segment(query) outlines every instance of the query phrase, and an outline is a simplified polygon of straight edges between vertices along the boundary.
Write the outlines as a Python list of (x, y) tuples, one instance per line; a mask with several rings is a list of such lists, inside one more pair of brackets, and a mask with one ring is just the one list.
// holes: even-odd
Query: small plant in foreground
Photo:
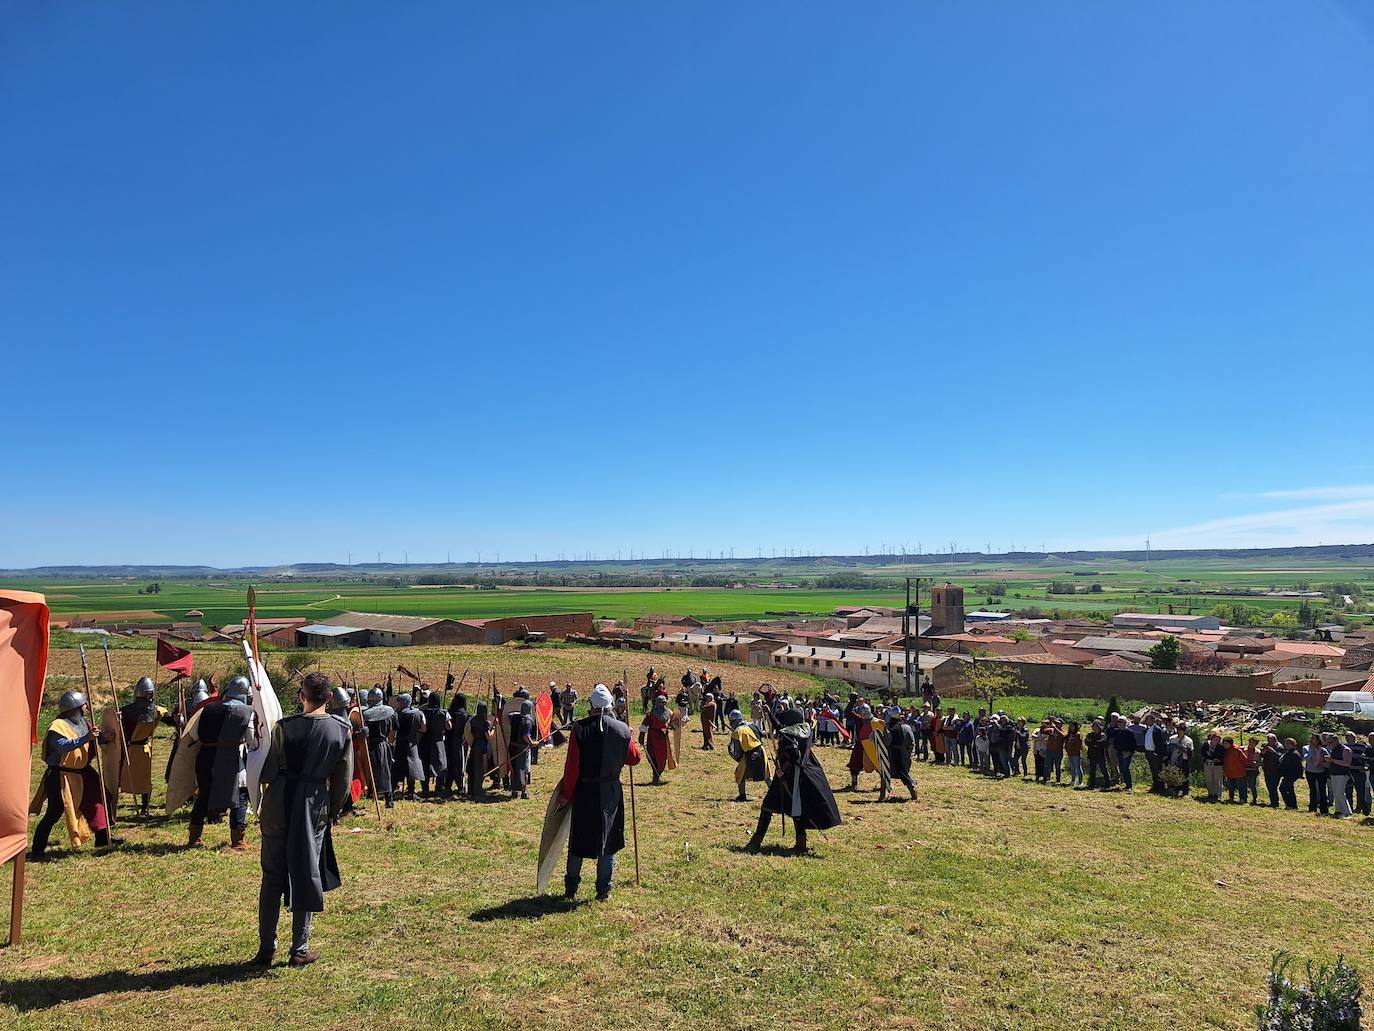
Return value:
[(1306, 963), (1307, 985), (1298, 984), (1288, 976), (1293, 957), (1286, 953), (1279, 953), (1273, 959), (1268, 980), (1268, 1004), (1256, 1007), (1257, 1026), (1262, 1031), (1360, 1031), (1362, 985), (1357, 971), (1340, 956), (1333, 965), (1314, 966), (1311, 960)]

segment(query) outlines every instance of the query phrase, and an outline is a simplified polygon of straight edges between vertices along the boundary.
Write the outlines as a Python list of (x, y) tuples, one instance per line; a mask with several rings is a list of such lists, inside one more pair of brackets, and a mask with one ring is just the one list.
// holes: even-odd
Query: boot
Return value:
[(737, 796), (736, 801), (743, 802), (749, 801), (743, 782), (740, 786)]
[(231, 849), (238, 851), (246, 851), (248, 847), (245, 842), (246, 834), (246, 828), (231, 826), (230, 831), (231, 838), (230, 845)]
[(761, 810), (755, 832), (746, 845), (746, 851), (756, 853), (760, 850), (771, 821), (772, 814), (766, 810)]
[(805, 854), (808, 850), (807, 841), (807, 830), (797, 825), (796, 830), (796, 838), (793, 853), (799, 855)]
[(850, 783), (848, 790), (855, 793), (858, 789), (858, 773), (850, 773)]
[(387, 792), (385, 795), (385, 808), (389, 809), (394, 808), (394, 802), (393, 793)]
[(200, 847), (202, 843), (203, 824), (199, 823), (190, 823), (188, 830), (188, 836), (187, 847)]

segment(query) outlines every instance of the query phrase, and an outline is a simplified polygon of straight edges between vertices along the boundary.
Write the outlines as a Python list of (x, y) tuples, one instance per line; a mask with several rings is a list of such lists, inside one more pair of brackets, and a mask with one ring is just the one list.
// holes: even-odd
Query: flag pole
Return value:
[[(128, 743), (122, 718), (117, 718), (116, 722), (119, 728), (121, 748), (120, 757), (120, 768), (116, 784), (116, 798), (118, 798), (119, 790), (119, 784), (122, 780), (122, 772), (128, 762)], [(119, 706), (116, 687), (109, 654), (108, 641), (102, 638), (102, 649), (109, 679), (111, 699), (118, 717), (119, 713)], [(156, 706), (156, 697), (153, 702)]]
[(22, 849), (13, 859), (13, 871), (12, 894), (10, 911), (9, 946), (16, 946), (20, 943), (22, 935), (22, 921), (25, 880), (25, 854)]

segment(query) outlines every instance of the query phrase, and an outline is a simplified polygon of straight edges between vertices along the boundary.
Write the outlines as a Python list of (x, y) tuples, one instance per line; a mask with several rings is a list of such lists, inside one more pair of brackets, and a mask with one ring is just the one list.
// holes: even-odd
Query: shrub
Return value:
[(1310, 960), (1306, 963), (1307, 985), (1301, 985), (1292, 980), (1288, 973), (1293, 957), (1280, 952), (1273, 959), (1268, 980), (1268, 1004), (1256, 1007), (1257, 1027), (1262, 1031), (1360, 1031), (1362, 985), (1357, 971), (1340, 956), (1332, 967), (1325, 964), (1315, 968)]

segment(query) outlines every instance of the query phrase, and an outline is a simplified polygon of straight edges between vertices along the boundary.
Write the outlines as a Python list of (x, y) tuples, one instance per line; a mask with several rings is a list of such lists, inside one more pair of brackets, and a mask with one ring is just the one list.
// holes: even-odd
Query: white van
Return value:
[(1322, 715), (1363, 719), (1374, 719), (1374, 693), (1367, 691), (1335, 691), (1330, 693), (1322, 709)]

